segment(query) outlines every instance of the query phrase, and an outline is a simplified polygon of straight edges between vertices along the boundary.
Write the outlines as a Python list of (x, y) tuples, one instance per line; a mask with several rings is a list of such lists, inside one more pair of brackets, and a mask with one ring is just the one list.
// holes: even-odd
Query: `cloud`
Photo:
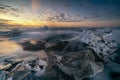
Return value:
[(75, 15), (67, 14), (59, 11), (54, 14), (51, 14), (51, 15), (47, 17), (47, 21), (60, 22), (84, 22), (84, 20), (83, 16), (77, 15)]
[(0, 9), (5, 9), (5, 7), (0, 6)]
[(0, 18), (0, 22), (8, 22), (13, 20), (1, 19)]
[(81, 20), (77, 17), (74, 16), (76, 15), (73, 16), (69, 14), (64, 13), (59, 11), (58, 10), (55, 14), (51, 14), (47, 17), (47, 21), (51, 21), (55, 22), (53, 21), (60, 22), (80, 22)]
[(14, 21), (13, 20), (1, 19), (0, 20), (0, 26), (5, 25), (7, 25), (10, 21)]
[(1, 4), (0, 5), (0, 9), (2, 10), (6, 10), (19, 12), (19, 10), (10, 6), (5, 5)]
[(20, 10), (16, 8), (14, 8), (10, 6), (2, 4), (0, 4), (0, 13), (6, 14), (7, 13), (12, 15), (16, 17), (18, 17), (18, 12), (20, 12)]
[(19, 10), (15, 8), (9, 8), (13, 11), (19, 12)]
[(67, 16), (63, 13), (59, 12), (57, 13), (52, 15), (47, 18), (48, 21), (61, 21), (59, 22), (65, 21), (66, 17)]
[(7, 5), (1, 4), (0, 4), (0, 6), (7, 7), (7, 8), (12, 7)]

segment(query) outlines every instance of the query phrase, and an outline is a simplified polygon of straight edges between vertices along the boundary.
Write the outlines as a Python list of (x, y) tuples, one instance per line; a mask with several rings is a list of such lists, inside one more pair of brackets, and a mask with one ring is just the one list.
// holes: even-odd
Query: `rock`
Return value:
[(1, 71), (0, 69), (0, 80), (6, 80), (8, 76), (6, 74), (8, 73), (5, 71)]
[(110, 75), (112, 80), (120, 80), (120, 73), (116, 72), (111, 72), (111, 74)]
[(69, 41), (50, 41), (46, 42), (44, 50), (48, 52), (51, 51), (62, 51), (69, 43)]
[[(22, 70), (17, 72), (13, 75), (13, 80), (26, 80), (30, 79), (30, 80), (32, 80), (32, 76), (31, 77), (31, 79), (28, 77), (30, 77), (29, 75), (32, 73), (28, 70)], [(27, 78), (28, 78), (28, 79), (27, 79)]]
[[(104, 56), (108, 55), (112, 53), (116, 50), (117, 46), (117, 45), (116, 41), (112, 40), (113, 41), (109, 41), (105, 38), (107, 38), (112, 35), (112, 34), (111, 30), (107, 32), (104, 32), (104, 30), (102, 31), (101, 29), (100, 32), (93, 31), (89, 30), (85, 30), (80, 34), (83, 34), (80, 38), (79, 40), (82, 42), (87, 43), (85, 44), (89, 44), (89, 47), (95, 51), (99, 57), (103, 58), (104, 59), (101, 55), (102, 54)], [(107, 31), (106, 29), (105, 31)]]
[(103, 69), (104, 68), (102, 63), (100, 62), (95, 62), (95, 57), (92, 51), (90, 50), (82, 50), (84, 51), (77, 52), (73, 52), (65, 53), (63, 56), (59, 57), (61, 56), (56, 56), (55, 63), (65, 74), (69, 75), (73, 75), (76, 80), (82, 80), (82, 79), (91, 77), (96, 76), (94, 75), (102, 71)]
[(60, 34), (52, 36), (49, 37), (44, 40), (46, 41), (68, 41), (75, 40), (78, 36), (78, 34), (76, 33), (63, 33), (65, 34)]
[(41, 50), (37, 56), (38, 57), (43, 60), (48, 61), (48, 57), (47, 53), (43, 50)]
[(59, 78), (56, 80), (74, 80), (74, 77), (71, 75), (69, 75), (65, 73), (57, 66), (53, 66), (52, 68), (57, 72), (58, 73), (56, 73)]
[(13, 64), (8, 64), (6, 65), (0, 65), (0, 70), (5, 70), (11, 67), (12, 65)]
[(75, 52), (76, 52), (84, 50), (87, 48), (88, 48), (89, 45), (85, 43), (78, 40), (75, 40), (71, 42), (65, 47), (64, 51), (67, 51), (72, 52), (70, 51)]
[(43, 41), (34, 41), (34, 43), (32, 39), (31, 41), (27, 41), (20, 43), (23, 47), (23, 50), (34, 51), (36, 51), (44, 49), (44, 46), (45, 42)]
[[(44, 51), (40, 51), (40, 54), (36, 57), (39, 57), (33, 60), (23, 61), (24, 60), (20, 61), (14, 61), (13, 59), (11, 60), (5, 60), (5, 63), (10, 64), (11, 64), (9, 68), (8, 66), (6, 70), (6, 66), (8, 65), (5, 65), (5, 69), (2, 69), (6, 72), (8, 73), (6, 74), (5, 75), (6, 75), (5, 78), (6, 76), (8, 77), (4, 80), (8, 79), (17, 80), (38, 80), (39, 79), (45, 74), (46, 68), (48, 65), (48, 58), (45, 52)], [(11, 75), (9, 78), (8, 75)], [(4, 76), (4, 75), (0, 74), (3, 76)]]
[(43, 60), (38, 60), (32, 63), (28, 64), (25, 65), (26, 69), (27, 69), (33, 72), (33, 75), (36, 77), (41, 77), (43, 74), (44, 76), (44, 74), (46, 70), (47, 62)]
[(79, 68), (76, 72), (75, 70), (74, 76), (76, 80), (81, 80), (85, 78), (88, 78), (93, 77), (98, 73), (103, 71), (103, 67), (104, 68), (102, 63), (98, 63), (91, 61), (87, 61), (83, 62), (83, 63), (80, 70)]
[(85, 50), (87, 48), (88, 48), (89, 45), (83, 42), (77, 41), (71, 41), (73, 42), (67, 41), (51, 41), (53, 42), (50, 41), (48, 42), (46, 42), (45, 47), (45, 51), (49, 52), (53, 51), (57, 51), (61, 53), (61, 54), (65, 52), (64, 51), (72, 52), (70, 51), (74, 52), (77, 51), (75, 52)]

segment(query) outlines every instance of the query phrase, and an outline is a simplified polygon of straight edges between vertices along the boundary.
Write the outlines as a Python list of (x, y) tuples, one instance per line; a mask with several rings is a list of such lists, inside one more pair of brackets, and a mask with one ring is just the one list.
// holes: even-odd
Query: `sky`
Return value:
[(0, 0), (0, 27), (9, 26), (15, 26), (34, 27), (42, 27), (46, 25), (46, 26), (55, 27), (119, 27), (120, 25), (120, 0)]

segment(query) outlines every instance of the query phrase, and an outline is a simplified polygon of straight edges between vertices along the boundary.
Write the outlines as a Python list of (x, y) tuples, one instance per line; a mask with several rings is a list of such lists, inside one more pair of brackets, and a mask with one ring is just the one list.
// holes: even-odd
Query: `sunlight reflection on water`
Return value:
[(41, 55), (44, 56), (43, 52), (42, 54), (41, 51), (24, 51), (22, 47), (23, 46), (21, 46), (14, 41), (10, 41), (6, 40), (8, 41), (0, 41), (0, 62), (1, 62), (6, 59), (12, 59), (19, 60), (17, 59), (22, 60), (29, 60), (34, 59)]
[(0, 54), (10, 54), (16, 51), (21, 48), (19, 45), (16, 45), (18, 44), (12, 41), (1, 41), (0, 44)]

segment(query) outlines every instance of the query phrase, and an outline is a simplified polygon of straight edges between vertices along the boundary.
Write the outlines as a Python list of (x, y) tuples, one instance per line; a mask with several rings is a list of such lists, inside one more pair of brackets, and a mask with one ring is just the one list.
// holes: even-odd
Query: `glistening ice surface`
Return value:
[(120, 28), (53, 28), (43, 27), (45, 28), (29, 29), (1, 29), (0, 32), (0, 80), (119, 80), (120, 78)]

